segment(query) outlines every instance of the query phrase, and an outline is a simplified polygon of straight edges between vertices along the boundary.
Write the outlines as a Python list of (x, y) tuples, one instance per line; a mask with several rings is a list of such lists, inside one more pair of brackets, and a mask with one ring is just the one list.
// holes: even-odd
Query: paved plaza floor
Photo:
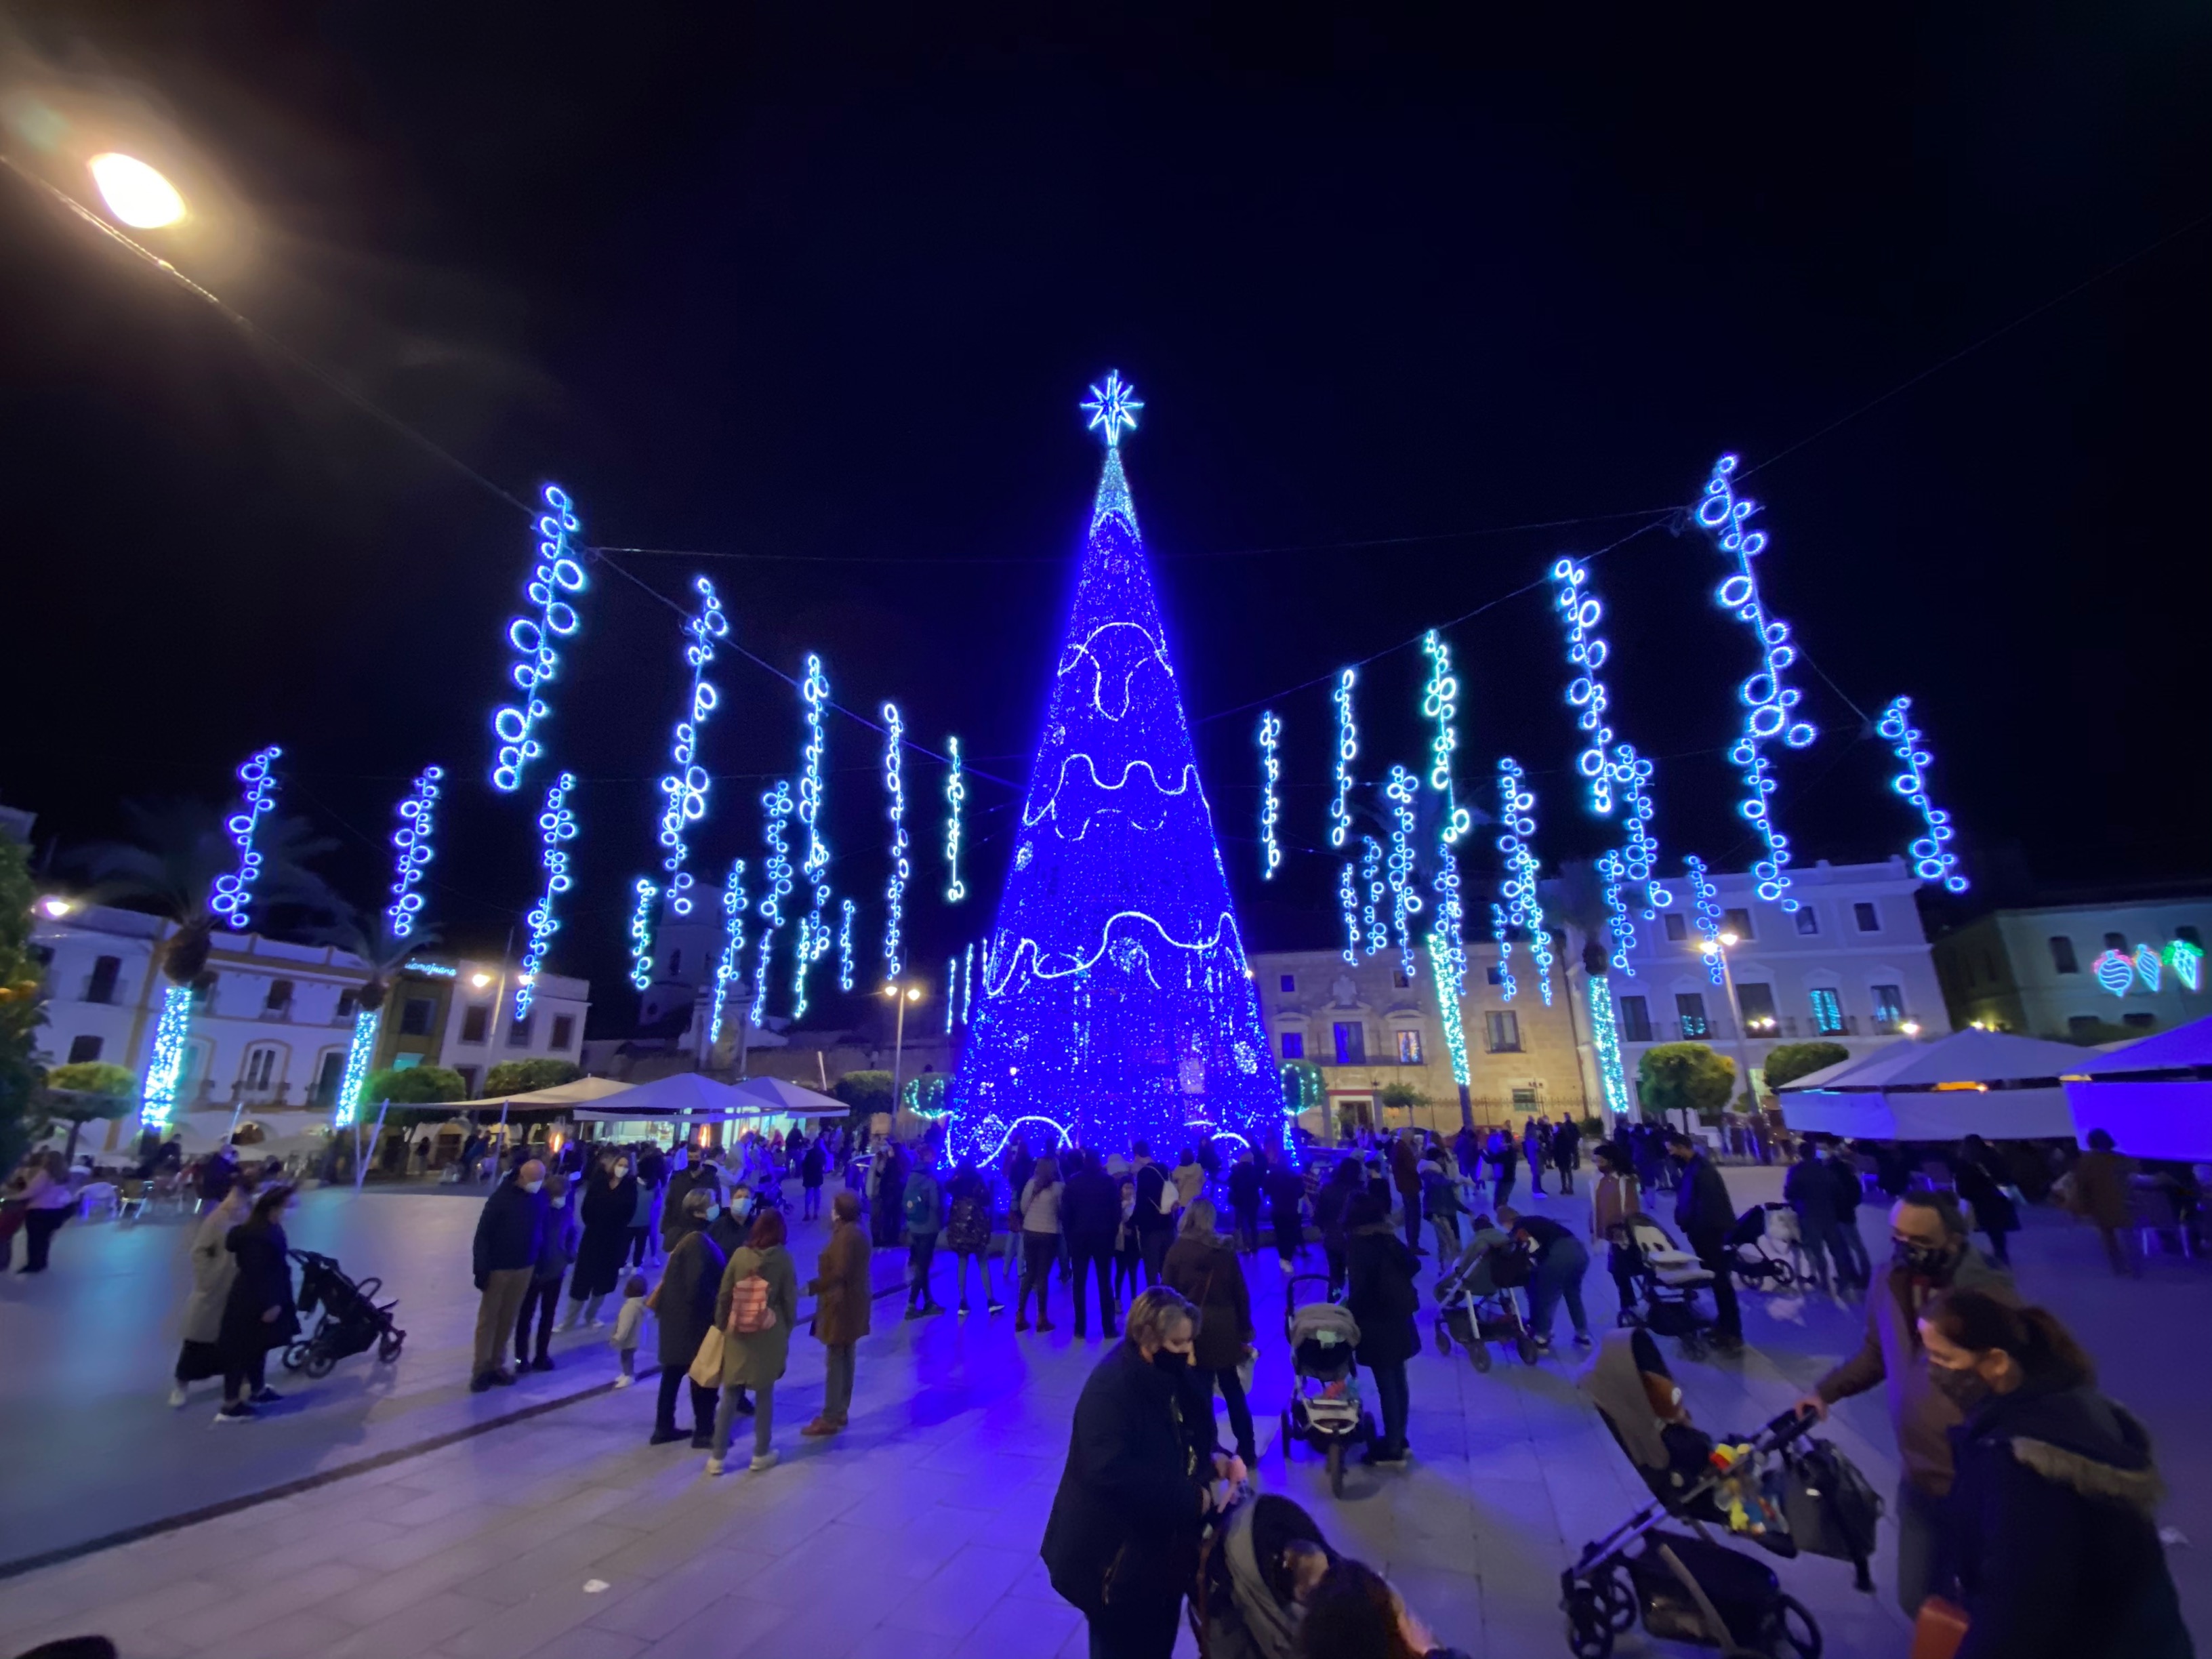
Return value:
[[(1073, 1404), (1103, 1345), (1073, 1340), (1060, 1289), (1054, 1334), (1016, 1335), (1006, 1316), (900, 1322), (896, 1300), (878, 1301), (877, 1330), (861, 1346), (852, 1429), (828, 1443), (798, 1437), (822, 1397), (821, 1349), (802, 1338), (777, 1399), (779, 1467), (708, 1480), (688, 1446), (647, 1447), (653, 1388), (608, 1391), (614, 1363), (599, 1331), (556, 1340), (558, 1370), (480, 1396), (468, 1394), (470, 1196), (424, 1191), (308, 1194), (293, 1240), (386, 1279), (410, 1338), (397, 1367), (355, 1358), (252, 1425), (215, 1429), (209, 1394), (177, 1413), (164, 1404), (187, 1229), (175, 1223), (67, 1228), (44, 1279), (9, 1278), (0, 1300), (0, 1565), (149, 1526), (152, 1534), (0, 1579), (0, 1655), (65, 1632), (106, 1632), (128, 1659), (735, 1659), (745, 1654), (1018, 1659), (1085, 1651), (1080, 1619), (1052, 1594), (1035, 1553), (1064, 1455)], [(1492, 1659), (1565, 1653), (1556, 1576), (1583, 1543), (1636, 1508), (1644, 1489), (1571, 1382), (1574, 1351), (1531, 1370), (1504, 1358), (1488, 1375), (1430, 1349), (1412, 1364), (1413, 1465), (1401, 1473), (1355, 1471), (1338, 1503), (1308, 1454), (1285, 1459), (1274, 1424), (1288, 1386), (1278, 1267), (1264, 1251), (1250, 1269), (1262, 1348), (1255, 1390), (1264, 1485), (1305, 1503), (1338, 1544), (1385, 1571), (1443, 1640)], [(2212, 1540), (2212, 1422), (2203, 1392), (2212, 1267), (2163, 1260), (2142, 1284), (2111, 1280), (2094, 1236), (2040, 1212), (2015, 1245), (2024, 1290), (2071, 1322), (2101, 1363), (2107, 1388), (2149, 1421), (2174, 1495), (2164, 1518), (2182, 1536)], [(1748, 1353), (1677, 1368), (1701, 1424), (1746, 1428), (1780, 1409), (1856, 1339), (1858, 1311), (1824, 1298), (1746, 1297)], [(1779, 1565), (1786, 1588), (1817, 1613), (1832, 1656), (1901, 1656), (1908, 1628), (1890, 1603), (1887, 1522), (1874, 1597), (1854, 1594), (1847, 1565), (1809, 1559)], [(1884, 1491), (1895, 1484), (1895, 1457), (1878, 1395), (1840, 1407), (1828, 1431)], [(2178, 1540), (2171, 1557), (2192, 1630), (2212, 1630), (2212, 1578)], [(333, 1479), (181, 1527), (163, 1521), (321, 1475)], [(1592, 1319), (1610, 1322), (1613, 1294), (1601, 1267), (1588, 1281)], [(1541, 1207), (1579, 1226), (1583, 1201), (1553, 1196)], [(817, 1224), (793, 1241), (804, 1273), (822, 1237)], [(1681, 1652), (1632, 1634), (1622, 1653)], [(1744, 1202), (1772, 1172), (1736, 1172)], [(901, 1261), (880, 1252), (878, 1283), (896, 1284)]]

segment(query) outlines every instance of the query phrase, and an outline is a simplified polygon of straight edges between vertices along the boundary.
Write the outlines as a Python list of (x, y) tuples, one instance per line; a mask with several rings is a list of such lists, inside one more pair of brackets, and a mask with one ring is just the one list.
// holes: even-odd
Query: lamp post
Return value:
[(1752, 1069), (1745, 1025), (1729, 961), (1728, 950), (1740, 941), (1737, 933), (1725, 931), (1698, 947), (1707, 960), (1718, 962), (1731, 1020), (1735, 1029), (1739, 1065), (1747, 1093), (1752, 1092)]
[(904, 1016), (908, 1005), (921, 1001), (922, 992), (919, 987), (894, 981), (884, 988), (884, 994), (894, 1000), (897, 1009), (895, 1036), (893, 1103), (892, 1112), (894, 1118), (899, 1107), (902, 1066), (902, 1047)]

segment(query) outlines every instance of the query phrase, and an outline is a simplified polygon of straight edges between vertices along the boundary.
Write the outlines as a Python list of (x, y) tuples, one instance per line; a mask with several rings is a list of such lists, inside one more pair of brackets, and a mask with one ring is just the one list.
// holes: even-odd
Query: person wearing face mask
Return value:
[(583, 1232), (569, 1288), (569, 1306), (560, 1328), (565, 1331), (586, 1321), (597, 1326), (600, 1304), (616, 1289), (623, 1274), (638, 1188), (627, 1153), (617, 1153), (601, 1159), (585, 1186), (579, 1214)]
[(515, 1329), (550, 1227), (549, 1201), (544, 1194), (545, 1166), (532, 1159), (506, 1176), (484, 1202), (472, 1242), (473, 1279), (480, 1297), (471, 1384), (472, 1393), (513, 1383), (515, 1376), (499, 1364), (504, 1349)]
[(1823, 1377), (1798, 1406), (1823, 1418), (1836, 1401), (1883, 1386), (1903, 1468), (1893, 1513), (1898, 1524), (1897, 1590), (1899, 1607), (1912, 1618), (1942, 1574), (1943, 1505), (1954, 1478), (1950, 1431), (1961, 1422), (1961, 1410), (1931, 1381), (1929, 1355), (1917, 1334), (1917, 1319), (1939, 1291), (1970, 1290), (2014, 1301), (2010, 1277), (1972, 1248), (1956, 1203), (1942, 1194), (1913, 1193), (1899, 1200), (1891, 1212), (1892, 1261), (1867, 1294), (1865, 1334), (1859, 1350)]
[[(556, 1171), (545, 1176), (543, 1189), (548, 1212), (532, 1274), (518, 1314), (514, 1339), (516, 1369), (550, 1371), (556, 1368), (550, 1356), (550, 1340), (563, 1279), (575, 1255), (581, 1233), (568, 1197), (568, 1182)], [(530, 1333), (534, 1320), (536, 1327), (535, 1352), (532, 1356)]]
[(1091, 1654), (1108, 1659), (1169, 1659), (1176, 1645), (1183, 1595), (1196, 1574), (1202, 1518), (1215, 1504), (1214, 1480), (1240, 1485), (1247, 1477), (1245, 1467), (1215, 1447), (1210, 1401), (1197, 1396), (1190, 1371), (1197, 1312), (1176, 1291), (1157, 1285), (1137, 1297), (1127, 1311), (1124, 1338), (1095, 1367), (1078, 1399), (1067, 1457), (1039, 1552), (1055, 1591), (1086, 1616)]
[(2164, 1494), (2143, 1425), (2095, 1389), (2093, 1366), (2072, 1337), (2051, 1313), (1971, 1288), (1940, 1291), (1922, 1311), (1917, 1328), (1935, 1388), (1965, 1414), (1952, 1435), (1956, 1475), (1947, 1509), (1952, 1553), (1968, 1626), (1955, 1659), (2185, 1659), (2192, 1652), (2158, 1529), (2155, 1508)]
[[(648, 1443), (663, 1444), (687, 1438), (674, 1420), (678, 1395), (689, 1380), (688, 1373), (714, 1316), (714, 1299), (726, 1263), (726, 1255), (714, 1242), (711, 1229), (720, 1216), (720, 1206), (711, 1191), (695, 1187), (684, 1198), (677, 1241), (669, 1254), (660, 1282), (647, 1304), (656, 1317), (660, 1376), (654, 1428)], [(718, 1390), (690, 1382), (693, 1427), (688, 1437), (695, 1449), (710, 1446)]]

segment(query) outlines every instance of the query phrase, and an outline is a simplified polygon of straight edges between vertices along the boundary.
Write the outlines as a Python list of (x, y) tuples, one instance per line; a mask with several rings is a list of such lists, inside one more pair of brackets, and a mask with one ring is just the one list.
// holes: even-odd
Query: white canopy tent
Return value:
[(2083, 1138), (2094, 1127), (2107, 1130), (2122, 1151), (2137, 1157), (2191, 1162), (2212, 1161), (2212, 1016), (2094, 1056), (2080, 1069), (2087, 1079), (2066, 1083), (2066, 1093)]
[(504, 1108), (522, 1110), (540, 1110), (580, 1106), (627, 1091), (632, 1086), (612, 1079), (588, 1076), (538, 1091), (453, 1103), (444, 1108), (454, 1113)]
[(1786, 1124), (1797, 1132), (1876, 1139), (1946, 1141), (1974, 1133), (1990, 1139), (2075, 1137), (2075, 1121), (2061, 1078), (2081, 1073), (2089, 1056), (2073, 1045), (1970, 1029), (1926, 1042), (1906, 1039), (1797, 1079), (1778, 1091)]
[(763, 1115), (763, 1108), (736, 1090), (696, 1073), (676, 1073), (605, 1095), (598, 1103), (579, 1108), (575, 1115), (579, 1121), (656, 1121), (685, 1122), (720, 1122)]
[(801, 1118), (818, 1118), (847, 1115), (851, 1109), (844, 1102), (779, 1079), (757, 1078), (738, 1085), (733, 1091), (765, 1115)]

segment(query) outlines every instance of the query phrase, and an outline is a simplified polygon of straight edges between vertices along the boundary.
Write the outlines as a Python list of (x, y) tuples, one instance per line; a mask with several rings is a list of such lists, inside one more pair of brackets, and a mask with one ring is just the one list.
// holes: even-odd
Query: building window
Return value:
[(203, 974), (191, 984), (193, 1006), (196, 1011), (205, 1011), (212, 1006), (220, 978), (219, 974), (210, 971)]
[(1753, 927), (1751, 912), (1747, 908), (1727, 908), (1723, 915), (1723, 931), (1734, 933), (1740, 940), (1747, 940), (1755, 937)]
[(1735, 987), (1740, 1015), (1747, 1031), (1753, 1035), (1772, 1036), (1778, 1029), (1778, 1021), (1771, 983), (1749, 982), (1739, 984)]
[(2154, 1028), (2156, 1021), (2155, 1014), (2147, 1012), (2124, 1013), (2122, 1018), (2122, 1024), (2130, 1029), (2148, 1030)]
[(2172, 929), (2173, 938), (2202, 948), (2202, 942), (2199, 931), (2196, 927), (2181, 923)]
[(244, 1082), (246, 1087), (256, 1090), (266, 1089), (270, 1085), (277, 1059), (277, 1052), (274, 1048), (264, 1046), (249, 1050), (246, 1059)]
[(1876, 903), (1873, 902), (1857, 902), (1852, 906), (1856, 929), (1863, 933), (1872, 933), (1880, 931), (1879, 914)]
[(1675, 994), (1675, 1003), (1681, 1036), (1686, 1039), (1700, 1039), (1708, 1036), (1709, 1029), (1703, 995), (1696, 993)]
[(572, 1046), (574, 1023), (573, 1015), (562, 1014), (554, 1016), (551, 1026), (550, 1048), (556, 1051), (564, 1051)]
[(1536, 1113), (1540, 1109), (1538, 1091), (1532, 1086), (1516, 1086), (1510, 1090), (1510, 1100), (1513, 1109), (1518, 1112)]
[(1838, 994), (1833, 988), (1815, 987), (1809, 992), (1814, 1028), (1817, 1035), (1833, 1036), (1844, 1034), (1845, 1026)]
[(457, 1075), (461, 1079), (464, 1097), (472, 1097), (476, 1095), (478, 1085), (478, 1069), (472, 1066), (456, 1067)]
[(1279, 1041), (1281, 1055), (1285, 1060), (1297, 1060), (1304, 1058), (1304, 1036), (1301, 1032), (1285, 1031), (1280, 1034)]
[(1423, 1063), (1420, 1034), (1418, 1030), (1401, 1029), (1395, 1032), (1397, 1058), (1400, 1064), (1416, 1065)]
[(1820, 931), (1817, 913), (1810, 904), (1802, 906), (1795, 914), (1796, 932), (1801, 935), (1817, 935)]
[(1648, 1042), (1653, 1039), (1647, 999), (1640, 995), (1626, 995), (1618, 998), (1619, 1022), (1623, 1040), (1634, 1042)]
[(1411, 982), (1410, 977), (1402, 966), (1393, 969), (1392, 979), (1394, 988), (1401, 989), (1409, 988)]
[(273, 1013), (289, 1009), (293, 999), (295, 986), (293, 981), (288, 979), (277, 979), (270, 982), (264, 999), (264, 1010)]
[(489, 1005), (471, 1005), (465, 1011), (459, 1041), (465, 1043), (482, 1044), (487, 1040), (491, 1010)]
[(2099, 1033), (2104, 1023), (2098, 1015), (2071, 1015), (2068, 1020), (2069, 1033), (2076, 1038), (2094, 1038)]
[(349, 988), (341, 991), (336, 1005), (336, 1015), (339, 1019), (354, 1018), (358, 1012), (360, 994), (356, 989)]
[(1504, 969), (1502, 964), (1493, 963), (1486, 968), (1486, 982), (1493, 986), (1502, 986), (1504, 982)]
[(409, 998), (403, 1005), (399, 1028), (402, 1035), (412, 1036), (425, 1036), (430, 1034), (435, 1006), (433, 1000), (426, 998)]
[(122, 959), (112, 956), (102, 956), (96, 960), (87, 986), (84, 1000), (89, 1003), (107, 1004), (113, 1002)]
[(2130, 949), (2124, 934), (2118, 932), (2107, 932), (2104, 936), (2104, 945), (2106, 949), (2125, 952)]
[(1334, 1023), (1333, 1026), (1335, 1061), (1338, 1065), (1364, 1064), (1365, 1060), (1364, 1024), (1358, 1022)]
[(2075, 974), (2079, 972), (2078, 958), (2070, 936), (2051, 936), (2048, 942), (2055, 973), (2063, 975)]
[(1879, 1034), (1890, 1035), (1899, 1033), (1907, 1020), (1901, 988), (1894, 985), (1876, 985), (1870, 988), (1875, 1028)]
[(68, 1056), (68, 1064), (81, 1064), (96, 1061), (100, 1059), (103, 1047), (103, 1037), (92, 1035), (80, 1035), (72, 1039)]
[(1295, 975), (1291, 974), (1284, 974), (1279, 976), (1279, 988), (1281, 993), (1287, 994), (1296, 992), (1296, 981)]
[(529, 1047), (537, 1012), (533, 1009), (510, 1022), (507, 1036), (508, 1046), (514, 1048)]
[(1669, 911), (1663, 915), (1664, 936), (1670, 941), (1686, 940), (1687, 934), (1687, 920), (1682, 914)]
[(317, 1104), (326, 1108), (336, 1105), (337, 1091), (342, 1081), (346, 1055), (343, 1050), (332, 1050), (323, 1056), (314, 1087), (314, 1097)]
[(1486, 1049), (1491, 1053), (1516, 1053), (1522, 1050), (1516, 1013), (1511, 1011), (1498, 1011), (1486, 1013)]

